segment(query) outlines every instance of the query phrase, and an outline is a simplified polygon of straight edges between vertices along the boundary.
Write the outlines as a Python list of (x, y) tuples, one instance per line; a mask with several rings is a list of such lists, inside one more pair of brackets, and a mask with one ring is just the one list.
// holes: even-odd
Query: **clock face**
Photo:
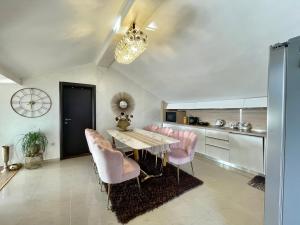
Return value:
[(12, 96), (11, 101), (11, 106), (15, 112), (22, 116), (30, 118), (33, 118), (42, 116), (49, 112), (51, 108), (52, 103), (50, 98), (48, 94), (43, 91), (39, 89), (33, 88), (26, 88), (18, 91)]

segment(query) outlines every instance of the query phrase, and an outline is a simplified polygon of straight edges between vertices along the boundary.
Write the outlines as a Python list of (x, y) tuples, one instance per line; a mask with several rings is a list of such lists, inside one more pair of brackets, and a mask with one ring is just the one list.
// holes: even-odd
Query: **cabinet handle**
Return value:
[(206, 144), (206, 145), (219, 148), (229, 151), (231, 149), (223, 147), (222, 147), (215, 145), (210, 144)]
[(229, 139), (215, 138), (217, 137), (206, 136), (206, 138), (210, 138), (218, 140), (226, 141), (229, 142)]

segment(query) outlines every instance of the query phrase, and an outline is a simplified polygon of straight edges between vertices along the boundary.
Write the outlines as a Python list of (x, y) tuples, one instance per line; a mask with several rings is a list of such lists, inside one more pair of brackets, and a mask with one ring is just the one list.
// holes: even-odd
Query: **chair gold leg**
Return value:
[(190, 163), (192, 171), (192, 175), (194, 176), (194, 171), (192, 161)]
[(110, 209), (109, 205), (110, 199), (109, 200), (110, 196), (111, 188), (111, 184), (108, 184), (108, 190), (107, 203), (107, 209), (109, 210)]
[(157, 167), (157, 165), (158, 157), (156, 153), (155, 166), (156, 169)]
[(177, 168), (177, 177), (178, 185), (180, 180), (179, 181), (179, 176), (180, 170), (178, 165)]
[(141, 192), (141, 188), (140, 184), (139, 177), (137, 177), (137, 182), (140, 193)]
[(97, 167), (95, 162), (93, 162), (93, 165), (95, 174), (98, 174)]
[(101, 192), (104, 192), (103, 187), (103, 182), (100, 178), (100, 188)]

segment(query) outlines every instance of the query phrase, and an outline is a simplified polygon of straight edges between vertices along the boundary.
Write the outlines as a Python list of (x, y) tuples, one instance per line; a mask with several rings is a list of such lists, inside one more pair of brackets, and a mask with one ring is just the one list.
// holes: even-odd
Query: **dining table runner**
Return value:
[(144, 149), (150, 151), (155, 154), (157, 154), (170, 151), (170, 144), (174, 144), (179, 142), (179, 140), (157, 133), (148, 131), (141, 129), (135, 128), (135, 129), (128, 131), (121, 131), (117, 129), (111, 129), (106, 131), (115, 139), (133, 149)]
[(137, 139), (137, 140), (142, 142), (152, 147), (165, 145), (166, 143), (165, 141), (159, 140), (154, 137), (151, 137), (145, 134), (140, 133), (136, 131), (127, 131), (123, 133), (130, 137)]

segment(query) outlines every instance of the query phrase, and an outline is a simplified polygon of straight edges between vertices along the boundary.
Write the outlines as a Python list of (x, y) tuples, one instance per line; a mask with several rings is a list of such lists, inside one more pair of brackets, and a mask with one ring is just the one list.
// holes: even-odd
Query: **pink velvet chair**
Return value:
[[(89, 149), (89, 150), (92, 155), (93, 145), (93, 140), (97, 137), (99, 133), (97, 131), (90, 129), (85, 129), (85, 134)], [(100, 135), (99, 137), (101, 137)]]
[(93, 144), (96, 142), (103, 142), (104, 147), (108, 148), (112, 148), (112, 144), (106, 139), (98, 132), (94, 130), (90, 129), (85, 129), (85, 134), (87, 141), (89, 149), (92, 155), (93, 153), (93, 149), (94, 151)]
[(178, 185), (179, 183), (179, 166), (188, 163), (190, 163), (192, 169), (192, 173), (194, 177), (193, 165), (192, 163), (194, 156), (195, 152), (195, 148), (197, 140), (197, 135), (194, 133), (190, 131), (176, 130), (170, 136), (174, 138), (180, 140), (180, 142), (170, 145), (171, 151), (168, 156), (168, 158), (169, 162), (177, 166), (177, 175)]
[[(95, 130), (89, 129), (85, 129), (85, 134), (90, 152), (92, 155), (92, 160), (94, 168), (96, 174), (98, 174), (98, 171), (97, 166), (94, 159), (95, 150), (94, 145), (96, 143), (101, 145), (102, 147), (111, 149), (112, 147), (111, 143), (102, 136), (104, 135), (102, 135)], [(103, 182), (99, 175), (99, 182), (101, 190), (102, 192), (103, 190)]]
[(99, 133), (95, 130), (89, 129), (85, 129), (85, 134), (89, 149), (90, 153), (93, 155), (94, 152), (92, 151), (94, 150), (93, 146), (96, 141), (99, 142), (103, 142), (106, 146), (108, 148), (112, 148), (112, 147), (111, 143), (107, 140)]
[(145, 127), (144, 126), (144, 130), (151, 131), (152, 132), (156, 132), (160, 127), (156, 125), (152, 124), (153, 125), (149, 125)]
[(173, 132), (173, 130), (171, 128), (167, 127), (162, 127), (158, 129), (157, 130), (156, 132), (163, 135), (168, 136), (170, 136)]
[[(165, 127), (157, 127), (159, 128), (154, 130), (156, 131), (152, 131), (158, 133), (162, 135), (169, 136), (173, 133), (173, 130), (171, 128)], [(155, 155), (155, 167), (157, 167), (158, 155), (159, 154), (151, 152), (151, 150), (149, 150), (151, 153)]]
[(112, 148), (107, 148), (101, 143), (94, 143), (94, 154), (93, 156), (98, 169), (98, 173), (102, 181), (108, 184), (108, 199), (107, 206), (109, 209), (109, 200), (111, 189), (112, 184), (122, 183), (123, 182), (135, 178), (137, 179), (138, 186), (140, 190), (139, 178), (140, 172), (140, 166), (133, 160), (128, 158), (124, 158), (122, 153)]
[[(99, 135), (97, 134), (99, 134), (96, 130), (90, 129), (85, 129), (85, 134), (89, 150), (92, 155), (93, 155), (93, 145), (96, 138), (100, 138), (103, 136)], [(92, 161), (94, 166), (95, 172), (96, 173), (97, 173), (95, 161), (94, 163), (93, 158), (92, 156)]]

